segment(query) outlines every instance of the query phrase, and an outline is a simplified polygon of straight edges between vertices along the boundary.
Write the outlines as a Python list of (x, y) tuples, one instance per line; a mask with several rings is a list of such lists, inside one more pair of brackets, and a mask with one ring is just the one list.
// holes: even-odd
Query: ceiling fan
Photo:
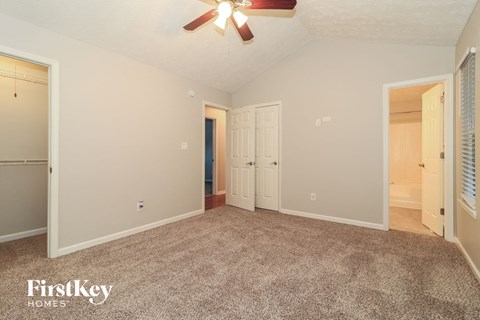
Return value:
[(215, 0), (217, 3), (217, 8), (209, 11), (183, 27), (185, 30), (192, 31), (216, 17), (215, 25), (222, 29), (225, 29), (228, 19), (230, 19), (244, 41), (248, 41), (255, 37), (246, 23), (248, 17), (240, 11), (239, 12), (238, 8), (253, 9), (293, 10), (297, 3), (297, 0)]

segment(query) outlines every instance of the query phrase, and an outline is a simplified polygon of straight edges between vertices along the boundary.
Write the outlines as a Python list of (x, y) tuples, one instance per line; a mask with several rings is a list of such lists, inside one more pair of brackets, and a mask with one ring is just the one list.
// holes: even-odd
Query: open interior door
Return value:
[(422, 163), (419, 165), (423, 167), (422, 174), (422, 223), (427, 227), (440, 236), (443, 236), (444, 230), (444, 217), (441, 213), (444, 201), (444, 172), (443, 168), (444, 164), (441, 154), (444, 150), (444, 138), (443, 134), (444, 118), (444, 107), (443, 103), (444, 85), (439, 84), (434, 87), (422, 95)]
[(226, 200), (227, 204), (248, 210), (255, 211), (255, 111), (255, 107), (248, 107), (238, 108), (227, 112), (227, 158), (228, 162), (227, 177)]

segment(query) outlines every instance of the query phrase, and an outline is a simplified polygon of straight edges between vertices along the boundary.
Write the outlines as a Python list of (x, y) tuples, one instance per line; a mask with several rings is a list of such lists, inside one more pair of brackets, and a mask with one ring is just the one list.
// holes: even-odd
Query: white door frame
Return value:
[(58, 222), (59, 212), (59, 120), (59, 62), (55, 60), (43, 57), (11, 48), (0, 46), (0, 55), (41, 65), (48, 67), (48, 78), (49, 108), (49, 134), (48, 143), (49, 147), (48, 154), (49, 167), (53, 171), (48, 176), (48, 211), (47, 234), (47, 250), (49, 258), (53, 258), (58, 257), (59, 239), (58, 240), (59, 228)]
[[(207, 107), (222, 110), (226, 112), (233, 109), (219, 104), (213, 103), (206, 101), (202, 101), (202, 109), (201, 111), (202, 117), (202, 162), (201, 160), (202, 166), (202, 171), (201, 169), (202, 175), (202, 212), (205, 212), (205, 118), (206, 120), (205, 109)], [(214, 178), (218, 177), (217, 166), (217, 160), (215, 157), (215, 165), (214, 163), (215, 172), (211, 174), (216, 176)], [(213, 190), (213, 186), (212, 185), (212, 193), (217, 190)], [(214, 189), (218, 189), (216, 185)], [(217, 152), (215, 150), (215, 155)], [(215, 145), (216, 147), (216, 140)]]
[(444, 200), (445, 214), (444, 218), (445, 232), (445, 239), (451, 242), (455, 242), (454, 217), (454, 161), (455, 157), (454, 140), (454, 117), (455, 113), (454, 98), (454, 88), (453, 73), (443, 75), (394, 83), (383, 84), (383, 226), (384, 230), (389, 230), (390, 215), (389, 214), (389, 201), (390, 149), (389, 136), (390, 112), (390, 95), (389, 93), (391, 89), (434, 83), (443, 82), (445, 86), (444, 131), (445, 140), (444, 179), (444, 191), (445, 195)]

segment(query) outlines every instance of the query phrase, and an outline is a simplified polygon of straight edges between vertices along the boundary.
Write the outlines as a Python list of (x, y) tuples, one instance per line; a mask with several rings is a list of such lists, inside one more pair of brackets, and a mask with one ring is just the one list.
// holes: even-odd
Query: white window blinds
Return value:
[(476, 210), (475, 200), (476, 190), (475, 154), (475, 153), (475, 53), (469, 54), (460, 68), (460, 98), (461, 142), (461, 171), (462, 177), (461, 198), (472, 210)]

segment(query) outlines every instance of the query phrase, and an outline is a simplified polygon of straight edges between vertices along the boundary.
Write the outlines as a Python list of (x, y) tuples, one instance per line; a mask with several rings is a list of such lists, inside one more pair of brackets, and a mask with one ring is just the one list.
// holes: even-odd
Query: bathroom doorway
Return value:
[(205, 210), (211, 209), (225, 205), (226, 173), (226, 108), (218, 106), (213, 106), (209, 104), (204, 106), (204, 149), (204, 168), (203, 172), (204, 182), (204, 206)]
[(389, 172), (390, 228), (397, 230), (422, 234), (443, 236), (444, 180), (444, 134), (444, 86), (443, 82), (436, 82), (426, 84), (390, 89), (389, 102), (389, 124), (390, 168)]
[(214, 158), (215, 142), (215, 126), (216, 124), (215, 119), (206, 118), (205, 121), (205, 196), (213, 195), (214, 185), (214, 181), (215, 183), (214, 176), (215, 172), (214, 168), (215, 156)]

